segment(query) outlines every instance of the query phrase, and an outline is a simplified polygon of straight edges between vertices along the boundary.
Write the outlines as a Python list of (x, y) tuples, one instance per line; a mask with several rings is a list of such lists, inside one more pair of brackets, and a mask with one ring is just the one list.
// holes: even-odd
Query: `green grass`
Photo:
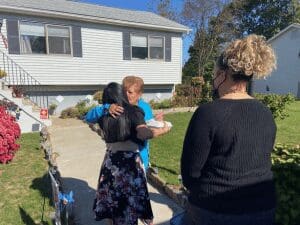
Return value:
[(152, 167), (158, 167), (159, 176), (169, 183), (172, 184), (179, 184), (178, 177), (180, 165), (180, 160), (182, 148), (182, 144), (188, 124), (193, 113), (188, 112), (186, 113), (177, 113), (165, 115), (165, 120), (170, 121), (173, 125), (171, 132), (161, 137), (151, 140), (150, 145), (150, 154)]
[(300, 143), (300, 101), (297, 101), (287, 106), (287, 109), (289, 116), (283, 120), (278, 119), (277, 121), (276, 119), (277, 129), (277, 133), (276, 142), (278, 143), (282, 143), (292, 145), (299, 145)]
[[(164, 136), (155, 139), (151, 141), (150, 146), (150, 155), (151, 159), (150, 161), (153, 167), (157, 167), (160, 177), (170, 184), (179, 184), (178, 177), (179, 172), (180, 168), (180, 160), (182, 149), (183, 141), (188, 124), (193, 113), (186, 112), (188, 113), (177, 113), (165, 115), (165, 120), (172, 122), (173, 126), (171, 132)], [(277, 128), (277, 132), (276, 143), (282, 143), (292, 145), (300, 144), (300, 101), (296, 101), (287, 107), (288, 112), (290, 116), (282, 120), (276, 120)]]
[[(40, 141), (39, 133), (31, 133), (27, 134), (23, 134), (19, 142), (22, 145), (12, 162), (8, 164), (0, 164), (0, 225), (30, 225), (41, 224), (48, 225), (52, 224), (48, 214), (54, 210), (50, 203), (51, 190), (49, 188), (49, 181), (46, 175), (48, 166), (43, 153), (39, 146), (39, 139)], [(43, 210), (44, 196), (45, 198), (45, 207), (43, 223), (41, 223), (42, 212)]]

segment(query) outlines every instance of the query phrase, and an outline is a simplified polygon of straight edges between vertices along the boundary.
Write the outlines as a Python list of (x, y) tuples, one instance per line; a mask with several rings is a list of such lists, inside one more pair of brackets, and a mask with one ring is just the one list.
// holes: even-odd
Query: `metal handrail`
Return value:
[(42, 89), (42, 84), (19, 65), (10, 57), (4, 52), (0, 49), (0, 71), (6, 73), (6, 76), (3, 77), (4, 82), (13, 89), (13, 93), (14, 97), (28, 97), (33, 103), (41, 108), (48, 108), (49, 105), (48, 96)]

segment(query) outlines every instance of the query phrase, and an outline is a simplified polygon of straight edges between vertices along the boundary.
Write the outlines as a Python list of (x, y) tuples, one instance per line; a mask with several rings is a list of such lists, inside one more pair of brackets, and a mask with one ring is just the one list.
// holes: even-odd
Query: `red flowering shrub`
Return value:
[(0, 106), (0, 163), (6, 163), (12, 160), (14, 156), (16, 151), (19, 149), (20, 145), (15, 143), (17, 142), (15, 140), (19, 138), (21, 133), (19, 125), (15, 122), (15, 117), (11, 116), (6, 110), (4, 106)]

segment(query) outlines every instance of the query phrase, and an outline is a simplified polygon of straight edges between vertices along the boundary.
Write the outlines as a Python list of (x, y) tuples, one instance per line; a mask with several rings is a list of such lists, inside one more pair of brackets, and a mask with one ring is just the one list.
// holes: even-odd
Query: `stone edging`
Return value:
[(187, 192), (183, 187), (179, 188), (175, 188), (175, 187), (171, 185), (166, 183), (163, 179), (161, 179), (152, 167), (150, 167), (147, 172), (147, 175), (148, 179), (153, 186), (154, 186), (165, 193), (166, 195), (172, 199), (179, 205), (183, 208), (185, 208), (187, 201)]
[(58, 155), (58, 154), (52, 151), (52, 146), (50, 138), (50, 134), (47, 127), (43, 127), (40, 132), (40, 135), (42, 139), (40, 144), (42, 149), (44, 150), (46, 160), (49, 162), (49, 166), (52, 167), (57, 167), (56, 159)]
[[(62, 186), (62, 179), (61, 181), (60, 173), (57, 166), (56, 159), (59, 156), (58, 153), (52, 151), (52, 146), (50, 138), (50, 134), (47, 127), (43, 127), (40, 132), (41, 140), (40, 144), (41, 148), (42, 149), (43, 149), (45, 154), (45, 158), (48, 162), (48, 171), (51, 171), (52, 174), (55, 173), (55, 179), (57, 183), (60, 187), (56, 187), (59, 188)], [(60, 222), (60, 210), (58, 206), (55, 202), (55, 199), (59, 198), (57, 197), (59, 196), (54, 196), (54, 189), (53, 191), (54, 186), (53, 185), (51, 180), (49, 184), (52, 191), (51, 197), (54, 204), (55, 211), (50, 213), (50, 217), (53, 222), (53, 223)]]

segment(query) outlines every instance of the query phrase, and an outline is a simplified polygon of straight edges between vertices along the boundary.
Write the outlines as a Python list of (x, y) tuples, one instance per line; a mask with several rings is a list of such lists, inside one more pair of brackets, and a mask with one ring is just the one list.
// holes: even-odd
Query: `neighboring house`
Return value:
[(273, 37), (268, 40), (268, 43), (274, 48), (277, 59), (277, 69), (268, 77), (264, 80), (255, 80), (253, 83), (253, 91), (257, 93), (267, 93), (286, 94), (290, 93), (300, 98), (300, 24), (292, 24), (286, 28)]
[[(49, 103), (58, 103), (58, 111), (75, 104), (80, 100), (100, 89), (105, 85), (113, 81), (120, 83), (125, 75), (137, 75), (143, 78), (146, 85), (144, 98), (148, 100), (152, 98), (171, 98), (175, 84), (181, 83), (182, 59), (182, 35), (189, 32), (189, 28), (150, 12), (127, 10), (65, 0), (0, 0), (0, 23), (2, 20), (2, 35), (8, 39), (8, 49), (5, 49), (4, 42), (0, 39), (0, 49), (39, 82), (42, 86), (34, 93), (47, 92), (49, 99)], [(60, 98), (61, 102), (56, 101), (58, 95)]]

